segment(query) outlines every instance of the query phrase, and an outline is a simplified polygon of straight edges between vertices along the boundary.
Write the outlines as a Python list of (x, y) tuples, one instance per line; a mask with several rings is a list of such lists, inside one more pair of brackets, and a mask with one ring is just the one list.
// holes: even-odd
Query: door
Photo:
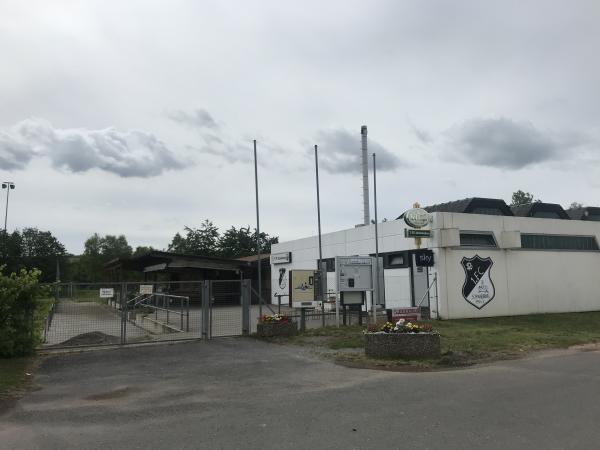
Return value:
[(413, 306), (429, 307), (429, 295), (428, 288), (429, 284), (428, 267), (416, 266), (416, 255), (412, 254), (411, 257), (411, 273), (412, 297), (412, 302)]

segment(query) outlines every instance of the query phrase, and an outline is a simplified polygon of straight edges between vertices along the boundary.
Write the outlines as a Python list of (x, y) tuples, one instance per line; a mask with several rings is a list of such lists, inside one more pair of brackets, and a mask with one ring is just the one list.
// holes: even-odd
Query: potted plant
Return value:
[(400, 319), (397, 323), (387, 322), (379, 327), (370, 328), (365, 334), (365, 354), (370, 357), (377, 358), (436, 358), (440, 356), (440, 335), (433, 328), (431, 324), (421, 324), (410, 322)]
[(259, 318), (257, 326), (257, 335), (261, 337), (288, 336), (295, 336), (298, 332), (297, 322), (291, 320), (288, 316), (281, 314), (274, 314), (272, 315), (264, 315)]

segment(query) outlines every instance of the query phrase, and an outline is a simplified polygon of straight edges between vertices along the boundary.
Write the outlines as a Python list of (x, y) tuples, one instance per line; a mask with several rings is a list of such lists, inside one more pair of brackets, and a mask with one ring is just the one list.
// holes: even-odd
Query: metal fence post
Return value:
[(243, 280), (241, 285), (242, 293), (242, 335), (246, 336), (250, 334), (250, 299), (251, 293), (249, 284), (249, 280)]
[(127, 341), (127, 331), (128, 309), (128, 297), (127, 299), (128, 284), (124, 282), (125, 292), (124, 304), (123, 327), (123, 343), (124, 345)]
[(202, 335), (203, 339), (208, 340), (210, 336), (209, 335), (209, 330), (210, 326), (209, 322), (210, 298), (210, 281), (204, 279), (202, 287)]
[(301, 308), (300, 325), (300, 329), (301, 331), (305, 331), (306, 327), (306, 310), (305, 308)]

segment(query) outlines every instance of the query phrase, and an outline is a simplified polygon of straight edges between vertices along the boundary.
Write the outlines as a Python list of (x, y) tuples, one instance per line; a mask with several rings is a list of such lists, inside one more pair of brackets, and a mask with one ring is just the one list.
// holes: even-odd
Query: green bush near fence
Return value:
[(43, 302), (42, 297), (47, 294), (46, 289), (39, 285), (40, 270), (35, 269), (27, 271), (23, 270), (6, 276), (3, 272), (3, 266), (0, 266), (0, 358), (4, 358), (29, 355), (33, 353), (40, 340), (41, 327), (39, 322), (40, 310), (48, 307), (47, 302)]

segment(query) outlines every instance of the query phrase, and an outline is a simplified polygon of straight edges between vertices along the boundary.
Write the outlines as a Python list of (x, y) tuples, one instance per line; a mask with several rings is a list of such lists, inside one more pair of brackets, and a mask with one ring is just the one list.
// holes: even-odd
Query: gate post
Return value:
[(209, 321), (210, 309), (210, 280), (204, 280), (202, 286), (202, 338), (206, 340), (210, 339), (209, 333), (210, 325)]
[(247, 336), (250, 334), (250, 299), (251, 295), (250, 286), (250, 280), (244, 279), (241, 286), (242, 294), (242, 335)]
[(126, 295), (126, 287), (125, 283), (121, 283), (120, 303), (119, 307), (121, 312), (121, 338), (120, 343), (125, 345), (125, 338), (126, 340), (125, 331), (125, 320), (126, 320), (125, 316), (126, 312), (125, 313)]

